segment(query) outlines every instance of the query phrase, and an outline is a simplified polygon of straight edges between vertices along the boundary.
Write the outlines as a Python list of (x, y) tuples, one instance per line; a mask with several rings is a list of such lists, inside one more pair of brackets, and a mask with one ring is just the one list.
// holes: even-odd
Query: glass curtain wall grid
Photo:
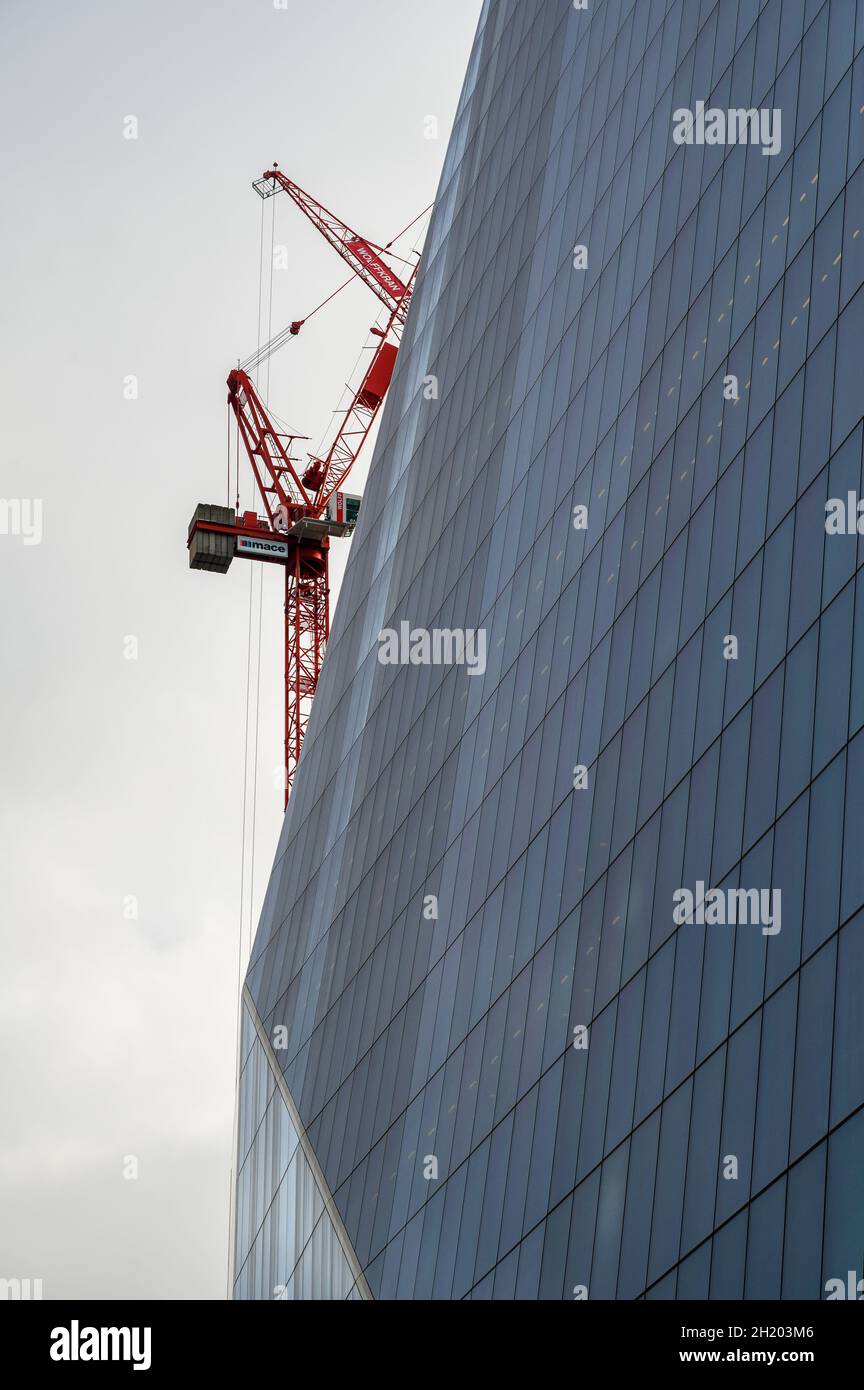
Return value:
[[(361, 1296), (387, 1299), (816, 1299), (864, 1261), (864, 554), (861, 535), (826, 531), (826, 503), (862, 497), (864, 282), (864, 0), (586, 0), (494, 0), (484, 6), (294, 790), (248, 969), (236, 1242), (237, 1298), (270, 1298), (293, 1277), (295, 1297)], [(782, 930), (673, 919), (674, 893), (701, 884), (725, 896), (757, 887), (782, 894)], [(675, 113), (697, 107), (782, 113), (781, 145), (675, 143)], [(486, 665), (381, 663), (381, 632), (483, 631)]]

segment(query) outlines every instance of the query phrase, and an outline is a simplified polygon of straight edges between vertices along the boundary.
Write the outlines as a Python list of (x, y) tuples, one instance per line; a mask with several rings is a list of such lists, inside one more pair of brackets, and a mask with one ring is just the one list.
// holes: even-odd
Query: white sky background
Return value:
[[(42, 1278), (45, 1297), (224, 1297), (234, 1068), (249, 580), (264, 581), (254, 912), (256, 917), (281, 823), (282, 629), (280, 571), (236, 561), (226, 577), (187, 570), (186, 529), (195, 504), (226, 499), (226, 371), (255, 348), (261, 203), (249, 186), (273, 161), (363, 234), (383, 244), (434, 198), (481, 0), (297, 0), (281, 11), (268, 0), (3, 0), (0, 16), (0, 116), (2, 120), (0, 498), (43, 499), (42, 544), (0, 533), (0, 619), (3, 642), (0, 879), (0, 1278)], [(359, 282), (317, 317), (272, 363), (271, 404), (317, 445), (380, 305)], [(284, 194), (278, 197), (275, 241), (289, 248), (290, 268), (274, 273), (273, 331), (312, 309), (348, 272)], [(138, 141), (122, 138), (127, 115), (139, 119)], [(440, 120), (438, 141), (423, 138), (427, 115)], [(138, 376), (139, 399), (124, 400), (123, 381)], [(124, 1158), (138, 1159), (138, 1180), (124, 1180)], [(137, 638), (138, 660), (124, 659), (124, 640)], [(123, 916), (127, 897), (138, 899), (138, 921)], [(334, 541), (336, 582), (347, 543)], [(247, 875), (244, 962), (249, 928)]]

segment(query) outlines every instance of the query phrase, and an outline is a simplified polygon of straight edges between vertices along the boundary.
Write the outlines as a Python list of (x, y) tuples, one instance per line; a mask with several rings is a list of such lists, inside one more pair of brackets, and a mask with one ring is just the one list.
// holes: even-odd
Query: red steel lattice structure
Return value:
[[(277, 430), (249, 375), (239, 368), (229, 373), (229, 399), (267, 517), (262, 519), (247, 511), (241, 519), (200, 517), (220, 509), (198, 507), (189, 532), (191, 553), (221, 537), (241, 555), (283, 565), (285, 572), (285, 799), (287, 806), (329, 635), (329, 548), (331, 535), (345, 535), (350, 529), (330, 505), (341, 489), (362, 448), (383, 403), (394, 370), (399, 340), (407, 315), (419, 262), (412, 267), (406, 284), (382, 260), (387, 250), (362, 238), (274, 167), (252, 185), (263, 198), (285, 190), (349, 266), (390, 310), (386, 328), (371, 330), (380, 338), (371, 363), (340, 422), (329, 450), (320, 457), (313, 457), (301, 475), (290, 452), (296, 437)], [(231, 555), (220, 563), (189, 561), (199, 568), (227, 569)], [(291, 325), (293, 335), (303, 324)]]

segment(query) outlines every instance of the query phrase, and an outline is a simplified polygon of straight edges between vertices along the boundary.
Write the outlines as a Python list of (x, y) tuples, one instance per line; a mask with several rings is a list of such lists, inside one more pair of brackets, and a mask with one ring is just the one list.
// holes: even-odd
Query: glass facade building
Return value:
[[(235, 1296), (404, 1299), (821, 1299), (829, 1279), (864, 1275), (864, 545), (854, 528), (861, 493), (864, 315), (864, 0), (585, 0), (486, 0), (302, 757), (245, 982)], [(410, 628), (485, 632), (486, 666), (381, 664), (379, 633)], [(675, 143), (675, 112), (705, 108), (782, 113), (780, 149), (766, 155), (758, 143)], [(675, 893), (779, 891), (773, 923), (675, 920)], [(825, 528), (830, 499), (844, 501), (851, 535)]]

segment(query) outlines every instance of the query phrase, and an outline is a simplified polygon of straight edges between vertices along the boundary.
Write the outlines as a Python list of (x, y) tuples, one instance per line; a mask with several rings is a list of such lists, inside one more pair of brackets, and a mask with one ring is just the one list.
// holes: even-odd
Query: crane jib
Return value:
[(354, 256), (373, 276), (378, 283), (395, 299), (401, 299), (407, 292), (407, 288), (376, 253), (368, 243), (358, 237), (345, 243), (346, 247)]

